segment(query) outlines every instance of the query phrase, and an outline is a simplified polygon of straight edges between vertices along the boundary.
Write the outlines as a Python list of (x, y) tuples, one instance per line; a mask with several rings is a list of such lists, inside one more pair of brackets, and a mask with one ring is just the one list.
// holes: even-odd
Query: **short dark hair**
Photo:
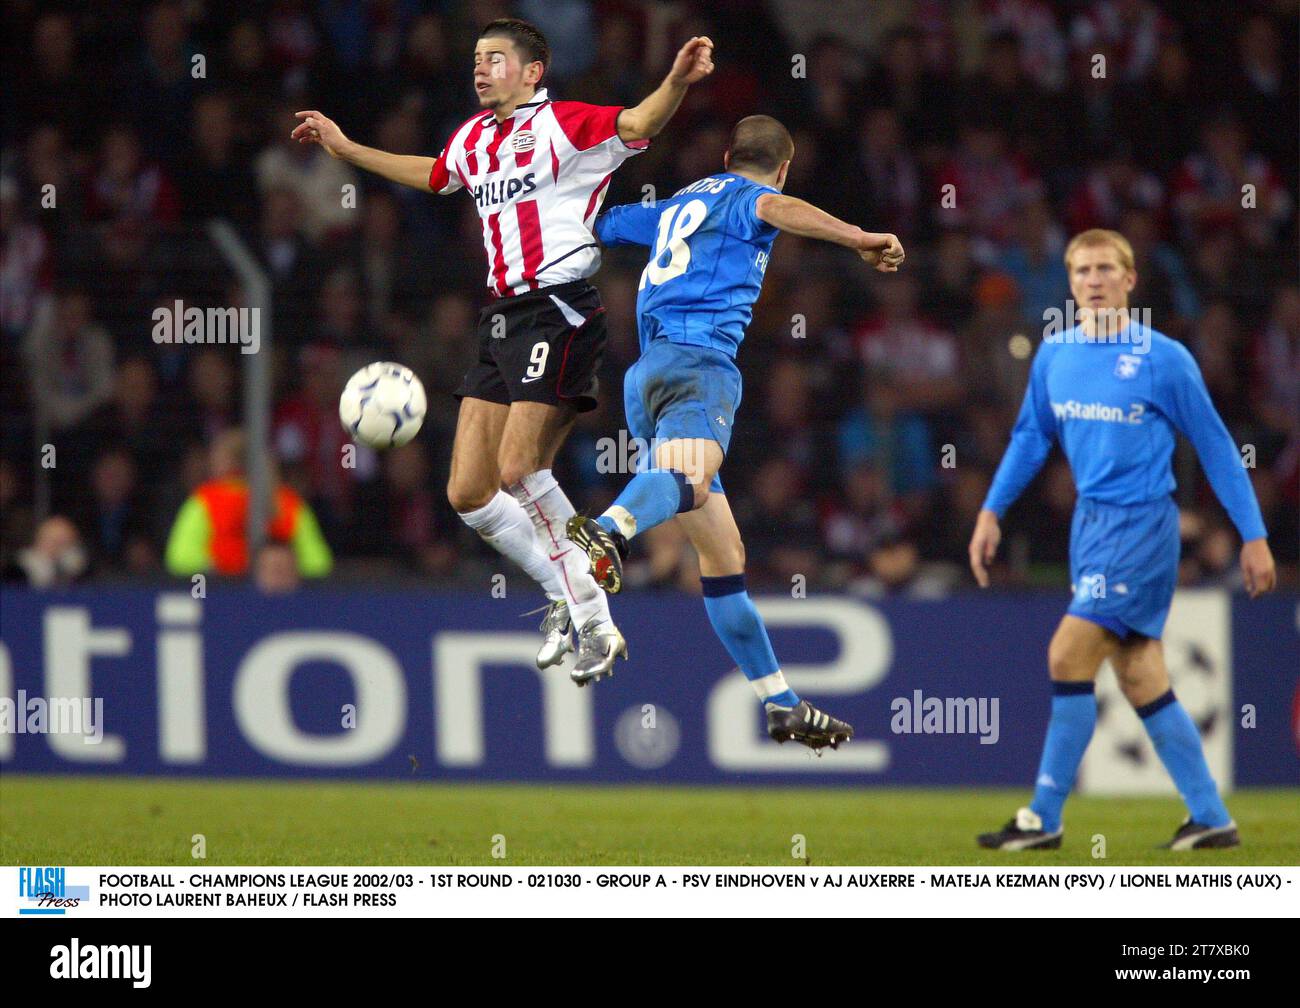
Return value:
[(729, 166), (732, 170), (747, 169), (767, 174), (776, 171), (781, 163), (791, 159), (794, 151), (793, 141), (787, 128), (774, 118), (764, 115), (753, 115), (740, 120), (733, 129), (729, 144)]
[(524, 63), (539, 62), (544, 64), (543, 77), (550, 64), (550, 53), (549, 46), (542, 32), (534, 25), (521, 19), (513, 18), (498, 18), (486, 25), (479, 34), (479, 38), (496, 37), (505, 37), (511, 41), (524, 59)]

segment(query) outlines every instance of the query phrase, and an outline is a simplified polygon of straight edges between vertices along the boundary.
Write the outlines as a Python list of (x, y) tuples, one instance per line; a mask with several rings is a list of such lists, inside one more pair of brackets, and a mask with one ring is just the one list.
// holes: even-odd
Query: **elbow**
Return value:
[(620, 138), (624, 143), (631, 143), (651, 139), (661, 131), (662, 125), (653, 122), (637, 108), (625, 108), (620, 114), (617, 121), (617, 131)]

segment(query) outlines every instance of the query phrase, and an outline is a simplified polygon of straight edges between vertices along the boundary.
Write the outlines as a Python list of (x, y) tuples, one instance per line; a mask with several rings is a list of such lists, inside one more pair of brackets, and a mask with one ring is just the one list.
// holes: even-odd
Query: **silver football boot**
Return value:
[(618, 655), (627, 660), (627, 647), (624, 638), (612, 622), (599, 623), (599, 617), (593, 617), (579, 632), (578, 655), (574, 668), (570, 672), (571, 679), (580, 687), (613, 675), (613, 667)]
[(564, 599), (550, 602), (538, 629), (545, 635), (545, 639), (536, 656), (536, 663), (539, 669), (545, 669), (561, 662), (566, 654), (574, 650), (571, 633), (571, 621), (567, 603)]

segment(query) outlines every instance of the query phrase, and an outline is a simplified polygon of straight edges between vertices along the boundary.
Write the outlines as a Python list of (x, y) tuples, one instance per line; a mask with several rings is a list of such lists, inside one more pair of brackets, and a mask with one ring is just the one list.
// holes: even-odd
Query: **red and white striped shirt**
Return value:
[(432, 191), (444, 195), (465, 187), (474, 197), (480, 214), (489, 269), (487, 283), (492, 295), (503, 297), (591, 276), (600, 266), (600, 252), (592, 228), (614, 170), (629, 157), (648, 147), (648, 140), (626, 144), (618, 137), (616, 123), (622, 107), (549, 100), (545, 89), (539, 89), (532, 100), (499, 124), (491, 111), (476, 114), (456, 130), (435, 163), (428, 182)]

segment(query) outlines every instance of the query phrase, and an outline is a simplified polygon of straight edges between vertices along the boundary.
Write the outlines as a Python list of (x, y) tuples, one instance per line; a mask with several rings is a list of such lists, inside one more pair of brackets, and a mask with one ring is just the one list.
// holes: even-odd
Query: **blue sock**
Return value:
[(1053, 693), (1050, 719), (1039, 768), (1031, 809), (1042, 818), (1044, 830), (1051, 833), (1061, 829), (1061, 815), (1064, 804), (1073, 786), (1077, 770), (1094, 731), (1097, 717), (1097, 709), (1094, 684), (1090, 682), (1052, 682)]
[(796, 706), (801, 700), (788, 686), (780, 671), (764, 624), (747, 591), (743, 574), (716, 577), (701, 577), (705, 608), (715, 632), (763, 702), (771, 702), (786, 707)]
[(1192, 719), (1170, 689), (1160, 697), (1136, 710), (1163, 763), (1188, 807), (1192, 820), (1199, 824), (1215, 827), (1226, 825), (1232, 820), (1219, 794), (1205, 759), (1200, 735)]
[(684, 473), (676, 470), (650, 469), (636, 474), (608, 510), (595, 520), (609, 532), (618, 531), (628, 539), (668, 520), (676, 514), (693, 510), (694, 490)]

